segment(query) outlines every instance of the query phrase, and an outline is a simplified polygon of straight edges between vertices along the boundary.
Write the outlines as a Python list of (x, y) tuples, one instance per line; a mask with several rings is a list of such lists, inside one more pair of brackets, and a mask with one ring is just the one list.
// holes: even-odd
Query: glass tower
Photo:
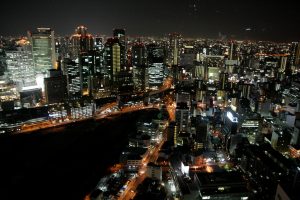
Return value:
[(30, 32), (29, 35), (30, 40), (32, 47), (33, 61), (37, 78), (38, 85), (44, 90), (44, 87), (43, 80), (46, 76), (47, 78), (48, 71), (49, 69), (53, 69), (55, 65), (56, 60), (55, 53), (54, 31), (49, 28), (38, 28), (36, 32)]

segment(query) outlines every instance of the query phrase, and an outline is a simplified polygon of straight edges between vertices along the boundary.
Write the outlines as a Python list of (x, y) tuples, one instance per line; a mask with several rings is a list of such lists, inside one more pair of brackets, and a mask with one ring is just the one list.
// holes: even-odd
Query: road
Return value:
[(142, 183), (146, 177), (147, 164), (150, 162), (151, 162), (155, 163), (158, 158), (160, 149), (166, 140), (167, 138), (167, 129), (166, 127), (163, 131), (163, 136), (159, 143), (155, 145), (155, 147), (154, 148), (150, 150), (151, 149), (148, 150), (149, 152), (145, 158), (143, 159), (143, 163), (139, 171), (138, 172), (139, 175), (133, 180), (131, 182), (127, 187), (125, 191), (123, 192), (122, 196), (119, 197), (119, 200), (128, 200), (133, 199), (133, 198), (136, 194), (136, 190), (138, 186), (138, 185)]
[[(29, 133), (33, 131), (50, 128), (63, 126), (69, 124), (87, 120), (95, 118), (93, 119), (97, 120), (102, 119), (110, 116), (118, 114), (122, 114), (139, 110), (151, 108), (158, 108), (157, 104), (156, 106), (151, 104), (147, 106), (142, 105), (144, 104), (139, 104), (131, 106), (127, 106), (123, 108), (119, 111), (115, 110), (116, 111), (112, 111), (113, 108), (117, 106), (117, 102), (111, 102), (113, 103), (108, 103), (103, 106), (99, 109), (95, 111), (94, 116), (86, 117), (78, 119), (74, 119), (66, 121), (58, 122), (47, 120), (39, 122), (28, 124), (23, 124), (20, 131), (16, 132), (16, 134), (25, 133)], [(156, 91), (151, 91), (156, 94), (163, 92), (172, 87), (172, 78), (168, 77), (164, 82), (162, 86)], [(153, 95), (150, 91), (149, 95)], [(110, 112), (104, 112), (107, 111), (110, 110)]]

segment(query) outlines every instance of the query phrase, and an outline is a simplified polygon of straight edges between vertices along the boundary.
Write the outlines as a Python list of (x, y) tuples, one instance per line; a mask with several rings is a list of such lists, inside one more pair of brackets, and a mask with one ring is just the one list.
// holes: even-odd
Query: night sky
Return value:
[(168, 33), (173, 32), (178, 32), (182, 33), (184, 37), (201, 37), (231, 39), (248, 39), (282, 41), (296, 41), (300, 40), (300, 6), (296, 1), (288, 0), (278, 2), (266, 0), (228, 0), (224, 1), (220, 0), (80, 0), (63, 0), (59, 1), (51, 0), (27, 0), (22, 2), (14, 0), (1, 1), (0, 13), (1, 21), (0, 35), (26, 35), (26, 31), (39, 27), (52, 27), (58, 35), (72, 34), (76, 26), (82, 24), (88, 27), (90, 33), (111, 35), (114, 27), (122, 27), (126, 28), (127, 34), (133, 36), (163, 36)]

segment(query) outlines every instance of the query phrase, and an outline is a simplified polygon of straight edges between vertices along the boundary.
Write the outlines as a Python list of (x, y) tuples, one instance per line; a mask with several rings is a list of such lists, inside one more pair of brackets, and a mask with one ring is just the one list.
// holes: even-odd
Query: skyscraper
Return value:
[(173, 33), (169, 34), (169, 40), (170, 44), (168, 54), (168, 60), (169, 64), (174, 65), (178, 65), (179, 63), (181, 49), (183, 45), (182, 40), (182, 36), (180, 34), (176, 33)]
[(175, 114), (175, 118), (177, 125), (178, 123), (179, 128), (179, 132), (186, 132), (188, 131), (189, 117), (189, 109), (187, 105), (187, 103), (183, 102), (179, 102), (181, 103), (177, 103), (177, 105)]
[(100, 66), (101, 68), (100, 52), (98, 51), (92, 50), (90, 51), (81, 53), (79, 56), (79, 66), (81, 85), (82, 95), (91, 95), (94, 89), (99, 86), (99, 81), (96, 79), (104, 79), (101, 75), (101, 71)]
[(17, 49), (13, 51), (8, 51), (6, 52), (7, 60), (6, 58), (7, 66), (7, 72), (8, 78), (14, 82), (17, 86), (18, 90), (20, 91), (29, 87), (36, 86), (36, 79), (35, 72), (31, 50), (31, 46), (29, 45), (25, 45), (23, 46), (17, 47)]
[(135, 90), (140, 91), (144, 91), (147, 87), (148, 89), (148, 70), (146, 64), (147, 66), (147, 52), (145, 47), (144, 44), (140, 43), (136, 44), (132, 47), (132, 56), (133, 74), (133, 80), (135, 88)]
[(50, 71), (49, 69), (50, 76), (47, 78), (45, 78), (45, 93), (46, 103), (49, 104), (56, 103), (60, 103), (65, 101), (67, 97), (67, 81), (66, 76), (63, 75), (61, 70), (59, 69), (51, 69)]
[(122, 71), (124, 68), (125, 70), (126, 64), (126, 44), (125, 29), (114, 29), (113, 32), (113, 37), (118, 39), (119, 40), (120, 50), (120, 63)]
[(300, 46), (299, 42), (293, 42), (291, 46), (290, 53), (291, 51), (289, 60), (290, 62), (290, 66), (293, 71), (296, 69), (299, 69), (300, 61)]
[(82, 92), (81, 85), (80, 72), (79, 63), (78, 59), (74, 61), (68, 58), (65, 58), (63, 62), (63, 69), (64, 73), (67, 77), (67, 85), (68, 95), (70, 99), (80, 99), (81, 97)]
[(54, 68), (56, 61), (55, 52), (54, 31), (49, 28), (37, 28), (37, 31), (33, 32), (29, 32), (29, 37), (32, 47), (33, 61), (35, 69), (38, 86), (42, 88), (43, 91), (44, 89), (44, 77), (47, 77), (48, 70)]
[(148, 56), (148, 64), (149, 84), (149, 88), (156, 89), (161, 86), (162, 86), (164, 78), (165, 62), (165, 50), (161, 47), (159, 47), (153, 44), (147, 46)]
[(111, 82), (111, 84), (115, 82), (117, 73), (121, 70), (121, 54), (120, 56), (121, 47), (120, 49), (121, 46), (118, 39), (116, 38), (109, 38), (105, 44), (104, 51), (104, 67), (107, 74), (110, 82)]
[(94, 43), (92, 35), (87, 33), (87, 28), (84, 26), (79, 26), (75, 29), (75, 33), (71, 36), (70, 41), (70, 56), (73, 60), (74, 59), (78, 58), (79, 54), (83, 52), (86, 52), (90, 50), (93, 50)]

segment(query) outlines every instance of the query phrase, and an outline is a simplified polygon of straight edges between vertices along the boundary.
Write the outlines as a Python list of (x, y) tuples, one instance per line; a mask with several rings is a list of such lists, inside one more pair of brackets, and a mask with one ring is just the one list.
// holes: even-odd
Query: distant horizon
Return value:
[[(253, 39), (249, 38), (245, 39), (239, 38), (230, 38), (224, 37), (226, 38), (217, 37), (193, 36), (186, 36), (182, 33), (178, 32), (173, 32), (163, 33), (159, 35), (147, 35), (143, 34), (143, 35), (132, 34), (128, 34), (126, 28), (123, 29), (125, 29), (126, 37), (135, 38), (150, 38), (152, 37), (157, 38), (161, 38), (160, 39), (168, 37), (168, 34), (172, 33), (176, 33), (181, 34), (183, 39), (193, 39), (191, 40), (199, 39), (208, 40), (227, 41), (231, 40), (236, 41), (241, 41), (258, 42), (262, 42), (281, 43), (285, 43), (300, 42), (300, 36), (298, 40), (283, 40), (279, 41), (279, 40), (257, 39)], [(70, 36), (75, 33), (73, 32), (75, 31), (68, 33), (60, 34), (62, 33), (57, 33), (57, 31), (51, 27), (44, 26), (40, 26), (35, 28), (36, 29), (39, 28), (51, 28), (54, 32), (55, 37), (66, 37)], [(89, 27), (86, 26), (89, 34), (91, 34), (94, 38), (94, 36), (98, 36), (113, 37), (113, 30), (114, 28), (111, 29), (111, 33), (97, 33), (91, 32), (89, 31)], [(27, 37), (27, 31), (31, 31), (35, 29), (33, 29), (32, 29), (25, 31), (25, 33), (24, 34), (6, 35), (0, 33), (0, 37), (6, 38), (9, 37), (15, 38), (19, 37), (19, 38), (23, 37)], [(117, 27), (119, 28), (123, 28), (124, 27)], [(77, 26), (73, 29), (75, 30)]]
[(77, 25), (83, 24), (88, 27), (90, 33), (101, 33), (105, 35), (112, 35), (112, 31), (113, 27), (125, 27), (128, 35), (133, 35), (161, 37), (168, 33), (178, 32), (187, 38), (215, 38), (224, 37), (239, 40), (286, 42), (300, 41), (300, 21), (299, 8), (294, 1), (288, 0), (280, 4), (269, 1), (262, 1), (256, 0), (246, 1), (230, 0), (226, 1), (212, 0), (152, 0), (151, 2), (138, 0), (123, 1), (113, 0), (107, 2), (96, 0), (77, 1), (75, 0), (66, 0), (59, 2), (52, 0), (47, 0), (42, 3), (37, 0), (27, 0), (25, 4), (18, 5), (13, 1), (9, 1), (1, 2), (2, 9), (0, 16), (2, 20), (0, 34), (4, 36), (25, 35), (27, 30), (31, 30), (38, 26), (51, 27), (60, 35), (65, 35), (72, 34)]

